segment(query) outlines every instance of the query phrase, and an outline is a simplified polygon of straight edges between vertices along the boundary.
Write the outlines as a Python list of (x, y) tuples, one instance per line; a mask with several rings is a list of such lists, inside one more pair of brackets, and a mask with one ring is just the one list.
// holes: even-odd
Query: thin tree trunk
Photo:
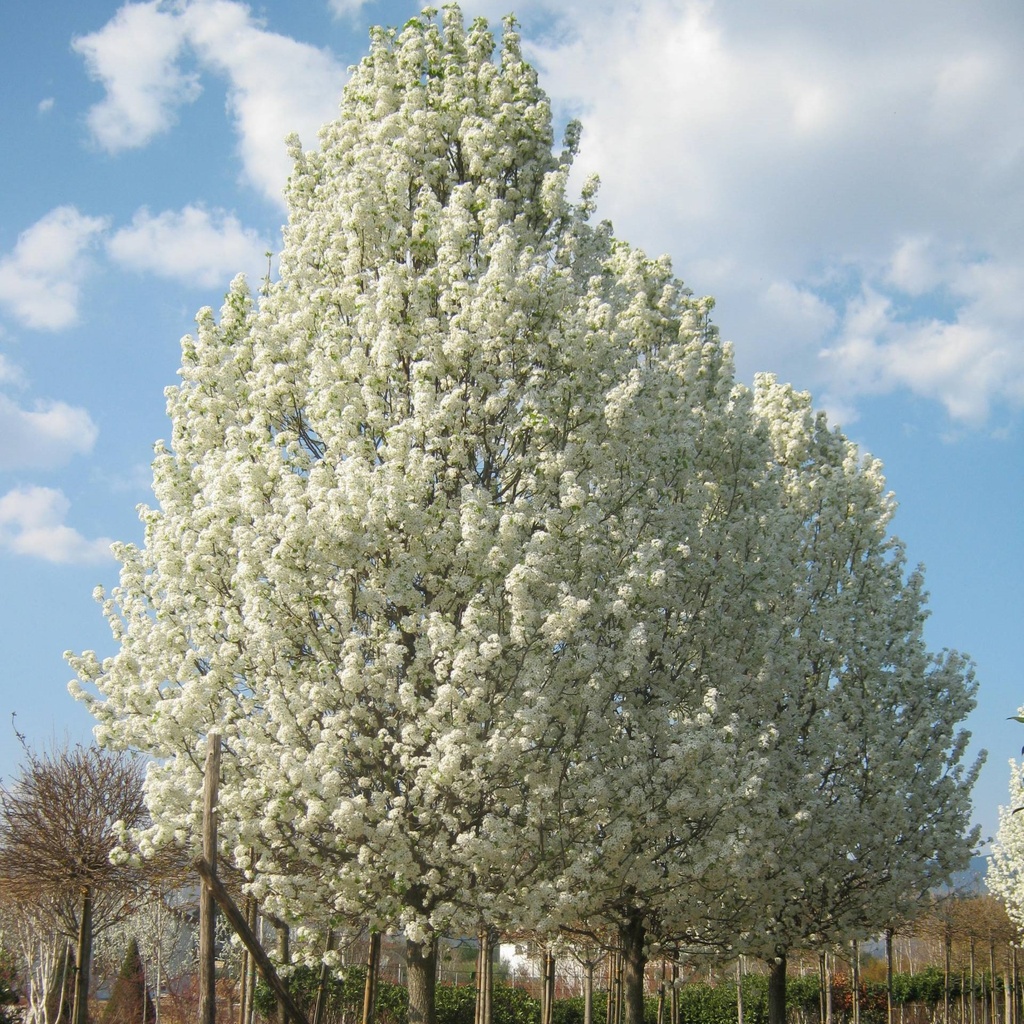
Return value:
[(72, 1019), (75, 1024), (88, 1024), (88, 1003), (92, 946), (93, 919), (93, 895), (91, 886), (85, 885), (81, 891), (81, 898), (79, 928), (76, 955), (76, 976)]
[(823, 950), (819, 952), (819, 962), (818, 966), (819, 976), (819, 1019), (821, 1024), (825, 1024), (828, 1020), (827, 993), (828, 984), (826, 951)]
[(315, 999), (311, 1024), (321, 1024), (325, 1008), (330, 970), (328, 964), (328, 955), (333, 948), (334, 940), (334, 931), (329, 928), (326, 938), (324, 959), (321, 965)]
[(886, 964), (887, 1014), (887, 1024), (894, 1024), (893, 978), (893, 928), (886, 928), (885, 934)]
[(489, 927), (486, 930), (486, 943), (487, 947), (484, 966), (485, 983), (483, 991), (484, 1000), (481, 1018), (481, 1024), (492, 1024), (493, 1016), (494, 968), (494, 960), (499, 948), (499, 936), (496, 930)]
[(787, 957), (785, 951), (780, 950), (774, 959), (769, 962), (768, 997), (768, 1024), (785, 1024), (786, 1018), (786, 999)]
[(583, 1024), (594, 1024), (593, 1019), (593, 994), (595, 963), (589, 959), (585, 963), (584, 988), (584, 1019)]
[(1017, 945), (1015, 942), (1010, 948), (1010, 953), (1011, 959), (1010, 966), (1011, 988), (1013, 992), (1013, 997), (1010, 1001), (1010, 1005), (1013, 1016), (1013, 1024), (1020, 1024), (1020, 977), (1017, 966)]
[(634, 914), (630, 919), (619, 925), (619, 936), (623, 968), (624, 1011), (622, 1024), (644, 1024), (644, 980), (646, 964), (645, 944), (646, 932), (642, 916)]
[(422, 943), (407, 940), (407, 986), (409, 1001), (408, 1020), (409, 1024), (436, 1024), (435, 1003), (437, 952), (436, 942)]
[(737, 960), (736, 972), (737, 990), (737, 1024), (744, 1024), (743, 990), (743, 957), (741, 954)]
[(609, 953), (607, 979), (606, 1024), (619, 1024), (618, 1010), (619, 1004), (619, 957), (617, 949)]
[(998, 1003), (996, 999), (995, 942), (990, 936), (989, 947), (989, 1005), (992, 1024), (1000, 1024)]
[[(249, 962), (246, 983), (248, 993), (246, 1019), (241, 1024), (253, 1024), (255, 1013), (254, 999), (255, 999), (257, 967), (256, 957), (249, 951)], [(256, 937), (259, 924), (259, 917), (256, 902), (253, 899), (246, 922), (251, 934)]]
[[(290, 962), (290, 928), (284, 921), (277, 921), (275, 925), (278, 941), (278, 962), (283, 966), (287, 966)], [(277, 1002), (277, 1016), (278, 1024), (288, 1024), (289, 1018), (288, 1007), (284, 1000), (279, 998)]]
[(975, 939), (972, 935), (970, 942), (970, 1024), (977, 1024), (976, 992), (975, 969)]
[(853, 980), (852, 989), (852, 994), (853, 1024), (860, 1024), (860, 975), (859, 942), (853, 939), (852, 946), (852, 976)]
[[(248, 1013), (248, 1003), (250, 995), (248, 983), (250, 955), (247, 949), (243, 944), (240, 968), (240, 996), (239, 1003), (238, 1024), (246, 1024)], [(252, 897), (247, 897), (244, 906), (244, 911), (247, 923), (250, 917), (250, 912), (253, 901)]]
[(825, 1024), (833, 1024), (833, 980), (834, 954), (831, 960), (831, 967), (830, 960), (826, 951), (825, 957), (826, 967), (826, 988), (825, 992), (826, 1004), (826, 1009)]
[(381, 944), (381, 933), (374, 931), (370, 935), (363, 1003), (362, 1024), (374, 1024), (376, 1008), (380, 964)]
[(951, 1008), (951, 961), (952, 931), (951, 926), (947, 923), (944, 934), (944, 1024), (951, 1024), (950, 1014)]

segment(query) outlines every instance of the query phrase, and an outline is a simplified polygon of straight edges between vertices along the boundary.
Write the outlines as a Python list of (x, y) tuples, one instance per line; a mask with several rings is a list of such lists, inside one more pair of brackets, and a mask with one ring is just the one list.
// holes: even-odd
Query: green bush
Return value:
[[(691, 981), (678, 989), (680, 1024), (737, 1024), (736, 984), (726, 982), (716, 985)], [(325, 1024), (351, 1024), (360, 1020), (366, 968), (349, 967), (342, 978), (333, 978), (328, 982)], [(493, 1024), (540, 1024), (540, 1001), (524, 990), (496, 980), (492, 1001)], [(943, 1000), (943, 971), (935, 967), (918, 973), (893, 975), (894, 1000), (897, 1004), (920, 1003), (935, 1006)], [(475, 1013), (475, 986), (439, 984), (436, 990), (437, 1024), (473, 1024)], [(820, 1003), (818, 978), (814, 974), (789, 978), (787, 985), (787, 1008), (790, 1019), (817, 1023)], [(383, 981), (378, 984), (377, 1017), (379, 1024), (407, 1024), (408, 1004), (406, 988)], [(767, 1024), (767, 976), (750, 973), (743, 978), (744, 1024)], [(288, 976), (287, 987), (301, 1008), (311, 1015), (320, 973), (313, 968), (297, 967)], [(861, 985), (860, 999), (862, 1024), (886, 1024), (887, 998), (885, 984), (873, 983)], [(557, 1000), (553, 1008), (553, 1024), (583, 1024), (584, 1000), (579, 996)], [(848, 981), (838, 978), (833, 989), (833, 1006), (838, 1021), (851, 1017), (852, 999)], [(256, 1010), (266, 1019), (273, 1019), (275, 1003), (271, 990), (261, 982), (256, 990)], [(607, 1018), (607, 993), (594, 992), (593, 1024), (604, 1024)], [(657, 996), (645, 1000), (645, 1024), (657, 1024)], [(669, 999), (666, 995), (662, 1024), (669, 1022)], [(959, 994), (959, 984), (954, 984), (954, 996)]]

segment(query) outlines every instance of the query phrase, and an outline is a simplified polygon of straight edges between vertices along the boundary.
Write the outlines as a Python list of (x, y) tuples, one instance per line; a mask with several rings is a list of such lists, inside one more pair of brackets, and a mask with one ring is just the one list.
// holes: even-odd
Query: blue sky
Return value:
[[(761, 5), (736, 0), (526, 0), (516, 6), (525, 41), (561, 122), (576, 115), (585, 125), (578, 178), (597, 170), (602, 180), (598, 209), (630, 243), (671, 255), (677, 272), (695, 292), (717, 297), (716, 322), (734, 346), (741, 377), (766, 369), (808, 390), (864, 448), (881, 459), (901, 506), (894, 526), (914, 563), (924, 562), (931, 596), (930, 645), (964, 650), (977, 661), (980, 688), (972, 748), (991, 752), (976, 792), (976, 821), (991, 835), (1007, 793), (1007, 758), (1020, 753), (1024, 729), (1006, 720), (1024, 700), (1020, 652), (1024, 623), (1024, 63), (1024, 8), (1018, 0), (790, 1)], [(257, 284), (279, 244), (288, 132), (313, 148), (318, 125), (332, 116), (349, 66), (362, 58), (370, 24), (403, 24), (418, 4), (351, 0), (194, 0), (119, 4), (113, 0), (6, 0), (0, 48), (0, 444), (0, 707), (34, 745), (89, 738), (89, 717), (67, 696), (64, 649), (110, 651), (109, 634), (91, 591), (117, 582), (108, 541), (141, 539), (135, 506), (148, 500), (152, 444), (169, 433), (162, 390), (176, 380), (180, 341), (201, 306), (218, 306), (229, 281), (241, 269)], [(0, 775), (10, 776), (19, 760), (13, 729), (0, 722)], [(506, 3), (466, 0), (464, 13), (501, 19)]]

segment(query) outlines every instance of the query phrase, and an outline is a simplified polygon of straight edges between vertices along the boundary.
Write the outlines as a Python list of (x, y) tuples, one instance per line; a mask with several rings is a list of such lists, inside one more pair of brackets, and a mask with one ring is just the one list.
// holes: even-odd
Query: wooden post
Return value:
[(198, 858), (193, 865), (210, 888), (212, 896), (232, 927), (250, 952), (259, 970), (279, 1001), (285, 1004), (289, 1017), (300, 1024), (309, 1024), (302, 1010), (295, 1004), (276, 971), (273, 964), (221, 882), (212, 871), (203, 858)]
[(311, 1024), (321, 1024), (327, 999), (327, 987), (330, 975), (328, 963), (328, 955), (334, 947), (334, 930), (329, 928), (326, 938), (324, 959), (321, 965)]
[[(206, 878), (200, 888), (199, 925), (199, 1024), (216, 1024), (215, 932), (216, 906), (210, 882)], [(211, 878), (216, 880), (217, 842), (217, 825), (216, 810), (220, 770), (221, 740), (220, 734), (212, 730), (208, 735), (208, 746), (204, 774), (203, 807), (203, 859), (209, 867)]]
[(381, 945), (381, 933), (372, 930), (370, 935), (364, 991), (362, 1018), (362, 1024), (374, 1024), (375, 1016), (380, 965)]

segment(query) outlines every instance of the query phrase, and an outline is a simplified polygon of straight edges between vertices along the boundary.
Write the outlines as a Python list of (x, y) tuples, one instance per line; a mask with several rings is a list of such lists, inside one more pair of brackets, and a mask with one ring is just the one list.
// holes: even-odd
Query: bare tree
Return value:
[(144, 891), (146, 872), (129, 856), (113, 856), (127, 830), (145, 823), (147, 814), (142, 791), (144, 764), (131, 756), (93, 748), (62, 746), (40, 755), (25, 747), (25, 760), (11, 785), (0, 785), (0, 887), (8, 897), (26, 906), (46, 901), (64, 933), (76, 943), (76, 972), (73, 1006), (73, 1024), (86, 1024), (92, 942), (96, 932), (121, 920), (135, 908)]

